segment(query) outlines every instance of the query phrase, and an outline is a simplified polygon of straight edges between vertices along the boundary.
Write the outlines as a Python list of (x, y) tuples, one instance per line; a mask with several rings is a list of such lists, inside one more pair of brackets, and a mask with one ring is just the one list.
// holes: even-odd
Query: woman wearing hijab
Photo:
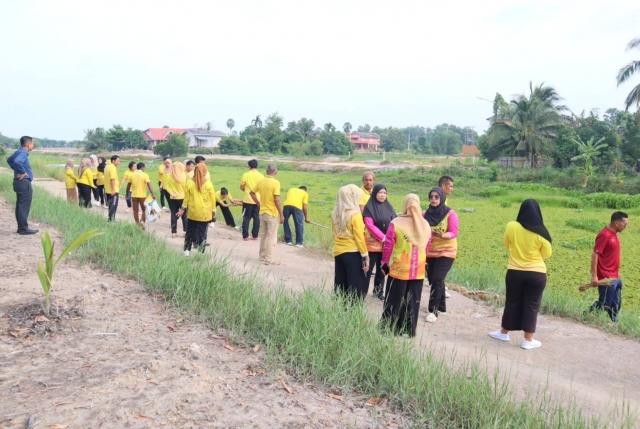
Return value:
[[(97, 168), (100, 162), (98, 158), (94, 153), (89, 156), (89, 163), (93, 180), (92, 187), (92, 193), (95, 201), (100, 201), (99, 197), (97, 185), (97, 176), (98, 172)], [(91, 207), (91, 205), (88, 206)]]
[(206, 244), (208, 226), (215, 216), (216, 204), (215, 190), (211, 181), (206, 179), (208, 171), (205, 163), (195, 165), (194, 179), (186, 182), (184, 198), (182, 205), (176, 216), (182, 216), (186, 214), (188, 218), (187, 231), (185, 236), (184, 251), (185, 256), (189, 256), (191, 250), (194, 245), (203, 254)]
[(406, 333), (411, 337), (415, 336), (420, 305), (420, 301), (425, 273), (426, 250), (431, 234), (430, 226), (422, 217), (419, 197), (414, 194), (409, 194), (404, 198), (403, 213), (391, 221), (386, 233), (383, 246), (382, 261), (382, 269), (389, 274), (389, 280), (382, 318), (382, 323), (389, 323), (395, 333), (401, 335)]
[(92, 207), (91, 203), (92, 191), (94, 187), (94, 179), (91, 165), (91, 161), (89, 158), (81, 159), (78, 176), (76, 181), (79, 198), (79, 204), (81, 207), (90, 208)]
[(72, 160), (67, 160), (65, 167), (65, 185), (67, 197), (67, 202), (74, 204), (78, 202), (77, 186), (77, 182), (78, 178), (75, 174), (73, 170), (74, 164)]
[[(163, 178), (163, 189), (168, 197), (168, 202), (171, 215), (171, 233), (173, 238), (177, 237), (177, 228), (178, 212), (182, 206), (185, 195), (186, 177), (185, 166), (180, 162), (173, 163), (171, 159), (165, 159), (164, 164), (165, 168)], [(183, 233), (187, 232), (187, 216), (181, 216)]]
[(489, 336), (495, 339), (506, 342), (510, 341), (509, 331), (516, 330), (524, 330), (524, 341), (520, 344), (521, 348), (528, 350), (541, 347), (542, 343), (534, 338), (538, 313), (544, 288), (547, 280), (545, 260), (552, 255), (551, 237), (544, 224), (542, 215), (538, 201), (531, 199), (526, 199), (521, 205), (516, 221), (512, 221), (507, 224), (503, 242), (509, 253), (508, 268), (506, 276), (506, 300), (502, 319), (501, 330), (490, 332)]
[(457, 240), (459, 225), (459, 220), (455, 211), (446, 206), (446, 196), (441, 187), (435, 187), (429, 193), (429, 205), (424, 216), (431, 228), (431, 239), (427, 248), (427, 275), (431, 288), (426, 321), (432, 323), (436, 321), (439, 314), (446, 312), (445, 279), (453, 264), (457, 255)]
[(367, 292), (375, 264), (376, 275), (375, 273), (373, 294), (380, 299), (384, 299), (384, 286), (385, 275), (381, 270), (382, 249), (388, 227), (390, 223), (396, 216), (395, 211), (388, 201), (386, 187), (382, 184), (374, 185), (369, 199), (363, 210), (364, 223), (366, 227), (366, 233), (365, 238), (370, 260), (369, 269), (367, 273)]
[(369, 269), (369, 257), (365, 240), (365, 228), (358, 202), (363, 192), (357, 185), (350, 184), (340, 188), (337, 195), (336, 205), (332, 213), (334, 246), (333, 253), (335, 261), (334, 289), (336, 293), (341, 293), (363, 299), (367, 292), (367, 279), (366, 274)]

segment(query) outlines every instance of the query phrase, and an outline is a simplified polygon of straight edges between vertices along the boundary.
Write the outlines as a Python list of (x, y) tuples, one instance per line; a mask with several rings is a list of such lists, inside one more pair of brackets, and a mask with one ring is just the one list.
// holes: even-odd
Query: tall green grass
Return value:
[[(347, 390), (355, 390), (367, 395), (386, 396), (394, 407), (410, 415), (415, 427), (454, 428), (546, 428), (593, 428), (606, 426), (603, 421), (585, 417), (577, 408), (562, 405), (545, 395), (522, 402), (517, 401), (507, 384), (473, 364), (456, 369), (429, 354), (418, 355), (408, 340), (383, 333), (369, 320), (362, 306), (350, 306), (328, 294), (312, 291), (296, 294), (260, 287), (255, 280), (237, 278), (221, 263), (212, 261), (206, 256), (183, 258), (164, 242), (127, 223), (106, 223), (101, 216), (68, 204), (36, 188), (32, 210), (33, 217), (57, 227), (65, 237), (73, 237), (90, 228), (100, 228), (105, 232), (101, 239), (90, 242), (75, 255), (83, 262), (95, 264), (109, 271), (130, 277), (142, 283), (149, 289), (164, 294), (178, 307), (197, 316), (214, 326), (223, 326), (234, 333), (265, 344), (268, 356), (274, 363), (284, 365), (299, 376)], [(613, 426), (632, 427), (633, 422), (627, 414), (614, 411), (608, 421)], [(10, 201), (14, 200), (9, 178), (3, 174), (0, 178), (0, 193)]]

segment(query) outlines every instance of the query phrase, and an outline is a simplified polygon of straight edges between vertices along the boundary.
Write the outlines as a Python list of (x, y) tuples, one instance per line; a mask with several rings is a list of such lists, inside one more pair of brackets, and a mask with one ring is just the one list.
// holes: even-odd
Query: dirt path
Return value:
[(35, 313), (16, 310), (25, 305), (37, 306), (41, 291), (34, 268), (41, 252), (39, 236), (23, 237), (14, 233), (13, 208), (0, 199), (0, 236), (4, 237), (0, 252), (0, 416), (0, 428), (184, 428), (207, 427), (217, 428), (402, 427), (408, 423), (385, 406), (371, 407), (365, 405), (367, 399), (345, 396), (336, 399), (326, 390), (313, 385), (297, 382), (289, 376), (265, 366), (263, 352), (251, 344), (233, 344), (222, 332), (215, 333), (204, 325), (186, 320), (165, 304), (161, 297), (148, 295), (140, 284), (71, 262), (64, 262), (56, 273), (53, 308), (62, 306), (62, 320), (54, 325), (46, 321), (34, 322)]
[[(528, 398), (546, 388), (556, 400), (573, 400), (588, 413), (607, 413), (614, 407), (620, 407), (624, 399), (631, 410), (640, 410), (640, 368), (634, 363), (639, 362), (640, 343), (568, 320), (549, 316), (540, 316), (537, 336), (543, 343), (543, 348), (532, 351), (524, 351), (517, 346), (522, 337), (515, 332), (509, 345), (489, 339), (486, 333), (500, 327), (501, 311), (453, 292), (448, 304), (449, 312), (434, 324), (425, 323), (423, 317), (419, 323), (416, 344), (420, 347), (445, 356), (448, 361), (462, 363), (476, 360), (491, 370), (498, 369), (502, 375), (507, 374), (512, 386), (522, 398)], [(243, 242), (238, 231), (223, 226), (210, 229), (210, 242), (216, 257), (226, 259), (239, 274), (252, 275), (258, 272), (258, 277), (269, 284), (281, 284), (290, 289), (321, 288), (327, 291), (332, 290), (333, 260), (311, 249), (299, 249), (279, 244), (275, 253), (283, 264), (267, 269), (257, 263), (258, 241)], [(166, 239), (179, 249), (183, 239), (170, 239), (167, 214), (156, 224), (150, 225), (150, 232)], [(38, 184), (59, 197), (64, 195), (63, 183), (46, 179)], [(375, 319), (381, 312), (381, 302), (369, 295), (366, 302)], [(119, 219), (130, 221), (131, 214), (124, 212), (124, 203), (119, 210)], [(428, 299), (428, 287), (422, 297), (424, 312)]]

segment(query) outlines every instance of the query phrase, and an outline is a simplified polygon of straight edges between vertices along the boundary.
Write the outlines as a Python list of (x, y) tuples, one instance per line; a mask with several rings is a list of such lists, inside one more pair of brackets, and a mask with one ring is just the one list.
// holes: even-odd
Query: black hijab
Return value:
[(377, 194), (382, 190), (387, 190), (383, 184), (375, 184), (373, 188), (369, 199), (363, 211), (363, 216), (372, 218), (376, 227), (380, 229), (384, 233), (386, 233), (391, 220), (397, 216), (395, 211), (387, 199), (382, 203), (377, 200)]
[(451, 209), (446, 206), (446, 196), (443, 190), (439, 187), (435, 187), (429, 192), (428, 197), (434, 192), (438, 193), (440, 197), (440, 204), (436, 207), (431, 206), (430, 202), (430, 198), (428, 198), (429, 202), (427, 209), (424, 214), (424, 218), (426, 219), (430, 226), (436, 226), (444, 219)]
[(516, 220), (526, 229), (543, 237), (551, 243), (552, 241), (550, 234), (544, 224), (540, 207), (538, 202), (533, 199), (526, 199), (522, 203)]

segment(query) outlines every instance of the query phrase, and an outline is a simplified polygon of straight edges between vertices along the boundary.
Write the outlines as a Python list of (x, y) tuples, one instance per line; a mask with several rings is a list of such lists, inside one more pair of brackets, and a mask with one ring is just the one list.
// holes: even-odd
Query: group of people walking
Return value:
[[(365, 172), (361, 187), (351, 184), (339, 188), (332, 216), (335, 266), (334, 283), (336, 293), (344, 295), (352, 302), (362, 300), (368, 294), (370, 279), (374, 277), (373, 294), (384, 301), (381, 323), (399, 335), (415, 337), (425, 277), (430, 287), (428, 310), (425, 320), (434, 324), (440, 315), (447, 313), (445, 280), (456, 259), (460, 219), (450, 203), (455, 181), (449, 176), (442, 176), (428, 194), (428, 202), (424, 211), (419, 196), (413, 193), (405, 195), (400, 212), (389, 203), (387, 186), (375, 182), (374, 172)], [(242, 236), (244, 240), (260, 239), (259, 259), (265, 264), (278, 264), (273, 255), (279, 224), (284, 224), (285, 243), (293, 245), (288, 219), (294, 218), (297, 247), (303, 247), (304, 223), (309, 223), (307, 190), (305, 186), (290, 189), (283, 203), (280, 198), (280, 183), (276, 177), (279, 169), (273, 164), (267, 165), (265, 177), (258, 170), (258, 160), (250, 160), (240, 182), (243, 200), (234, 200), (226, 187), (216, 192), (203, 156), (181, 163), (165, 158), (158, 171), (161, 205), (171, 213), (171, 234), (176, 238), (179, 219), (185, 236), (184, 252), (187, 256), (194, 247), (203, 252), (206, 245), (208, 227), (216, 218), (216, 208), (220, 207), (228, 226), (236, 227), (229, 207), (243, 205)], [(520, 345), (525, 350), (541, 347), (542, 343), (534, 337), (538, 315), (547, 278), (545, 260), (552, 256), (552, 238), (544, 223), (542, 212), (536, 199), (522, 201), (516, 220), (508, 223), (504, 235), (504, 245), (508, 253), (505, 304), (500, 329), (488, 333), (492, 339), (510, 342), (510, 331), (524, 331), (524, 339)], [(599, 288), (599, 296), (588, 311), (603, 310), (616, 323), (622, 302), (622, 281), (620, 277), (620, 244), (618, 236), (628, 226), (628, 214), (616, 210), (611, 216), (610, 222), (597, 234), (591, 260), (591, 281), (586, 287)], [(76, 174), (72, 160), (66, 163), (65, 180), (68, 201), (91, 208), (93, 199), (108, 210), (108, 221), (115, 220), (120, 195), (119, 156), (114, 154), (109, 161), (93, 155), (82, 160)], [(28, 156), (33, 147), (33, 138), (22, 136), (18, 150), (6, 160), (14, 172), (13, 187), (17, 197), (15, 214), (20, 235), (31, 235), (39, 231), (28, 227), (27, 220), (31, 204), (33, 175)], [(127, 207), (132, 210), (135, 223), (144, 228), (146, 208), (156, 197), (143, 162), (131, 161), (124, 175)]]

